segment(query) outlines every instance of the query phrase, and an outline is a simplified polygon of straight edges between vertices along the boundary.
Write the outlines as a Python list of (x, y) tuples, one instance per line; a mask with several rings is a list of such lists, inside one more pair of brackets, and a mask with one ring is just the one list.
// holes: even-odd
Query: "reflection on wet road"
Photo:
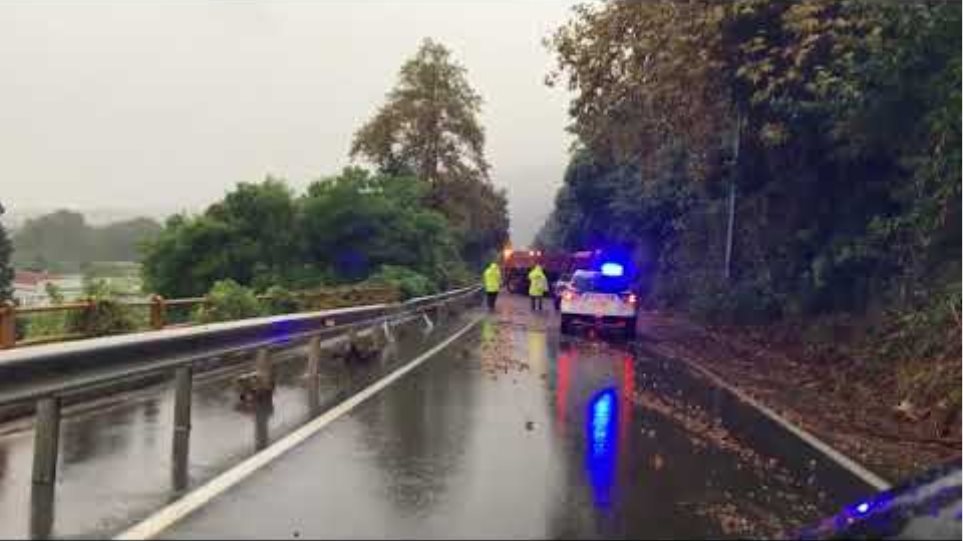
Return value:
[(530, 316), (512, 298), (499, 311), (445, 351), (331, 425), (269, 467), (258, 472), (166, 532), (169, 538), (244, 537), (720, 537), (769, 536), (793, 529), (832, 512), (840, 504), (868, 490), (797, 441), (778, 432), (759, 415), (671, 362), (645, 355), (644, 349), (577, 338), (559, 338), (553, 315)]
[[(581, 337), (560, 337), (555, 314), (531, 315), (522, 299), (506, 297), (497, 311), (433, 358), (163, 534), (168, 537), (765, 537), (792, 530), (834, 512), (841, 505), (870, 492), (868, 488), (751, 408), (672, 361), (648, 355), (643, 344), (619, 344)], [(172, 394), (165, 386), (131, 394), (125, 402), (68, 417), (64, 424), (53, 528), (55, 536), (102, 535), (118, 532), (180, 495), (171, 473)], [(329, 364), (323, 371), (321, 390), (313, 396), (303, 380), (304, 360), (298, 356), (278, 370), (279, 383), (272, 408), (258, 412), (239, 409), (231, 373), (208, 375), (195, 383), (187, 486), (192, 489), (321, 412), (314, 399), (330, 405), (345, 396), (345, 387), (358, 389), (427, 349), (474, 316), (469, 314), (438, 325), (427, 339), (417, 324), (401, 335), (394, 355), (347, 373)], [(29, 531), (31, 430), (8, 427), (0, 439), (0, 536), (25, 537)]]

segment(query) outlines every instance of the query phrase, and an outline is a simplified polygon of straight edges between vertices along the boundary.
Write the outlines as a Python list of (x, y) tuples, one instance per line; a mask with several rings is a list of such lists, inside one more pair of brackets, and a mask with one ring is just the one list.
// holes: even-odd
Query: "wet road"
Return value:
[[(587, 337), (559, 337), (557, 317), (549, 310), (532, 316), (521, 298), (501, 298), (498, 315), (484, 317), (466, 336), (164, 533), (164, 537), (721, 537), (770, 536), (808, 524), (872, 490), (763, 416), (675, 362), (654, 357), (641, 345), (612, 343)], [(170, 450), (172, 396), (166, 385), (127, 395), (123, 402), (69, 415), (64, 424), (53, 524), (54, 536), (102, 536), (119, 532), (183, 493), (172, 488)], [(295, 354), (280, 370), (273, 410), (257, 415), (237, 408), (232, 381), (238, 370), (208, 374), (195, 383), (188, 488), (194, 488), (317, 415), (302, 379), (303, 357)], [(0, 434), (0, 537), (25, 537), (29, 534), (31, 433), (28, 426), (7, 425)], [(320, 402), (330, 405), (418, 355), (479, 315), (474, 311), (437, 326), (426, 338), (418, 325), (408, 325), (394, 354), (347, 372), (330, 363), (324, 366)]]
[[(61, 430), (57, 481), (52, 508), (40, 512), (53, 514), (51, 534), (56, 537), (105, 537), (122, 530), (183, 493), (172, 478), (171, 438), (173, 429), (173, 388), (167, 383), (66, 410)], [(277, 384), (272, 408), (255, 411), (240, 407), (233, 378), (252, 369), (253, 356), (238, 364), (195, 376), (187, 489), (194, 488), (283, 436), (319, 414), (302, 376), (306, 359), (299, 349), (282, 357), (276, 370)], [(32, 426), (29, 419), (0, 424), (0, 538), (25, 538), (30, 535), (31, 495)], [(348, 370), (327, 355), (322, 360), (319, 404), (322, 410), (344, 398), (347, 389), (361, 387), (376, 376), (431, 346), (444, 336), (445, 328), (441, 325), (426, 337), (419, 321), (398, 328), (395, 355)]]
[(560, 338), (554, 314), (531, 316), (518, 299), (506, 299), (497, 317), (487, 317), (465, 337), (265, 468), (257, 472), (162, 534), (169, 538), (245, 537), (304, 538), (326, 537), (405, 538), (474, 537), (684, 538), (770, 536), (790, 531), (829, 513), (870, 490), (754, 411), (670, 361), (653, 358), (643, 349), (583, 338)]

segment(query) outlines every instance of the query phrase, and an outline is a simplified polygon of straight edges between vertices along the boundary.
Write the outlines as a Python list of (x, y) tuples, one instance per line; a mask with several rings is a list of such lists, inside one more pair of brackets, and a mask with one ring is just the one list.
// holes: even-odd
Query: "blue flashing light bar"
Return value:
[(601, 265), (601, 271), (602, 275), (612, 277), (619, 277), (623, 276), (624, 272), (624, 268), (621, 264), (612, 262), (608, 262)]

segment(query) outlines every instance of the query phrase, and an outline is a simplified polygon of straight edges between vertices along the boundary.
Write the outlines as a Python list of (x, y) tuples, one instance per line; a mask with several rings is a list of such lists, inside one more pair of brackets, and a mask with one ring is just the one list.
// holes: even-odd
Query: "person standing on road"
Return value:
[(531, 307), (533, 311), (543, 311), (542, 304), (543, 298), (548, 288), (548, 283), (547, 278), (541, 266), (537, 263), (534, 268), (528, 273), (529, 285), (529, 294), (531, 301)]
[(486, 301), (489, 312), (494, 311), (497, 298), (501, 285), (501, 273), (497, 264), (493, 261), (485, 270), (483, 274), (483, 283), (486, 295)]

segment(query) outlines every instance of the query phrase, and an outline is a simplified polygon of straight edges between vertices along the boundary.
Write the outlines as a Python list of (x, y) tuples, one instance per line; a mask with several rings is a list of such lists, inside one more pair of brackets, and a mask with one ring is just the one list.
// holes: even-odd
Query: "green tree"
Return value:
[(204, 215), (193, 217), (175, 214), (167, 220), (160, 235), (146, 244), (142, 267), (143, 281), (145, 291), (160, 293), (167, 297), (192, 296), (202, 295), (219, 279), (242, 274), (249, 277), (252, 273), (252, 269), (237, 268), (235, 256), (227, 251), (234, 239), (232, 231), (226, 224), (214, 218)]
[(192, 316), (194, 320), (203, 323), (226, 321), (259, 316), (264, 314), (265, 310), (258, 301), (253, 290), (245, 287), (230, 279), (216, 281), (207, 295), (207, 302), (198, 308)]
[(90, 227), (81, 213), (68, 210), (59, 210), (54, 212), (26, 220), (13, 237), (15, 249), (15, 260), (18, 265), (38, 267), (45, 263), (60, 262), (73, 268), (84, 262), (92, 260)]
[(141, 244), (157, 235), (161, 231), (161, 226), (155, 219), (140, 217), (111, 223), (98, 227), (92, 228), (91, 235), (92, 251), (95, 261), (139, 261), (141, 256), (139, 249)]
[(430, 187), (423, 181), (413, 177), (374, 176), (360, 168), (347, 168), (341, 175), (322, 179), (310, 185), (306, 195), (299, 201), (301, 230), (309, 262), (330, 268), (334, 275), (349, 281), (363, 280), (384, 265), (396, 265), (410, 268), (443, 285), (449, 283), (461, 264), (456, 245), (443, 215), (423, 205), (424, 194)]
[(480, 261), (488, 252), (499, 248), (507, 238), (508, 225), (505, 194), (491, 185), (488, 175), (489, 166), (484, 156), (484, 131), (478, 119), (482, 101), (480, 96), (468, 83), (465, 68), (454, 61), (450, 51), (440, 43), (425, 39), (416, 54), (402, 66), (396, 86), (389, 92), (386, 103), (356, 132), (350, 151), (352, 157), (363, 157), (375, 164), (382, 173), (394, 175), (414, 175), (428, 182), (431, 188), (426, 194), (431, 206), (441, 211), (458, 231), (463, 255), (473, 262)]
[(734, 124), (728, 80), (722, 70), (722, 24), (731, 7), (729, 1), (705, 2), (658, 1), (654, 2), (614, 2), (576, 6), (574, 18), (557, 30), (546, 44), (555, 51), (558, 67), (547, 78), (548, 85), (562, 85), (575, 93), (569, 108), (573, 121), (569, 128), (596, 157), (605, 162), (642, 159), (648, 166), (662, 148), (683, 144), (692, 151), (688, 154), (690, 165), (703, 176), (721, 149), (720, 139), (725, 137), (726, 128)]
[(241, 183), (221, 201), (212, 205), (200, 216), (192, 217), (179, 215), (169, 218), (159, 235), (145, 244), (142, 270), (145, 289), (167, 296), (201, 295), (210, 289), (217, 280), (230, 278), (245, 286), (258, 282), (268, 284), (283, 280), (287, 273), (298, 269), (296, 263), (299, 259), (295, 201), (288, 187), (281, 181), (270, 177), (260, 183)]
[[(13, 246), (2, 223), (0, 223), (0, 302), (11, 299), (13, 294), (12, 285), (14, 274), (14, 270), (11, 262), (13, 250)], [(0, 216), (4, 215), (5, 209), (0, 202)]]
[[(591, 154), (594, 165), (573, 165), (585, 173), (570, 172), (541, 240), (569, 245), (597, 240), (657, 238), (661, 281), (677, 300), (706, 294), (724, 301), (730, 307), (751, 306), (729, 296), (736, 292), (767, 301), (756, 305), (769, 315), (781, 312), (862, 311), (883, 305), (908, 306), (939, 296), (960, 269), (960, 89), (960, 7), (956, 4), (922, 1), (897, 3), (853, 0), (781, 2), (770, 0), (611, 2), (580, 7), (549, 42), (559, 63), (549, 82), (567, 85), (573, 92), (571, 129)], [(739, 186), (732, 281), (724, 281), (719, 261), (725, 244), (725, 190), (730, 178)], [(739, 162), (733, 162), (736, 140), (740, 149)]]
[(199, 216), (172, 216), (160, 234), (146, 245), (142, 269), (145, 289), (170, 297), (203, 295), (218, 281), (229, 279), (244, 287), (264, 291), (275, 285), (296, 289), (315, 288), (325, 284), (363, 281), (387, 264), (406, 268), (428, 278), (435, 287), (446, 287), (463, 279), (465, 271), (456, 240), (445, 217), (425, 204), (428, 183), (418, 178), (371, 174), (362, 168), (346, 168), (341, 175), (321, 179), (311, 184), (304, 195), (294, 198), (286, 186), (271, 178), (260, 184), (242, 184)]
[(484, 132), (477, 118), (483, 100), (467, 81), (465, 68), (454, 61), (449, 50), (440, 43), (425, 39), (414, 57), (402, 65), (396, 87), (387, 95), (387, 102), (355, 135), (351, 149), (352, 156), (360, 155), (372, 161), (381, 171), (398, 174), (414, 174), (434, 185), (467, 178), (486, 179), (489, 167), (484, 157)]

